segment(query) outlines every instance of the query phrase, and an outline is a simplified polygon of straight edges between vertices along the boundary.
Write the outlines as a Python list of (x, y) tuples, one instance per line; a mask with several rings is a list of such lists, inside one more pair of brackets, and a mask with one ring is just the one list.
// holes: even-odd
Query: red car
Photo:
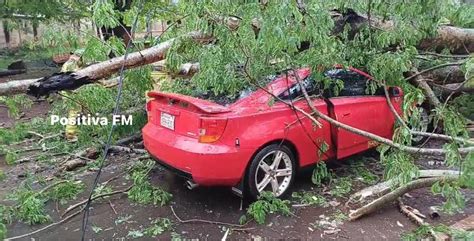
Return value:
[[(372, 148), (378, 144), (366, 138), (336, 127), (323, 120), (319, 120), (322, 124), (321, 128), (314, 125), (311, 120), (289, 107), (286, 103), (275, 101), (273, 96), (260, 89), (246, 91), (234, 102), (225, 106), (206, 100), (173, 93), (151, 92), (147, 95), (152, 98), (147, 104), (148, 122), (142, 131), (145, 148), (158, 162), (188, 179), (187, 183), (189, 188), (197, 186), (229, 186), (239, 194), (245, 193), (255, 198), (263, 191), (272, 191), (277, 198), (288, 193), (298, 170), (324, 160), (343, 158)], [(394, 117), (387, 104), (383, 89), (379, 89), (372, 95), (366, 94), (366, 86), (372, 77), (362, 71), (352, 68), (335, 68), (324, 73), (328, 78), (343, 80), (345, 87), (336, 95), (333, 89), (322, 91), (308, 69), (297, 70), (304, 87), (311, 96), (314, 106), (321, 112), (345, 124), (391, 139), (394, 126)], [(266, 89), (283, 100), (311, 113), (310, 109), (302, 95), (300, 86), (292, 75), (285, 74), (270, 79)], [(395, 109), (400, 113), (403, 94), (399, 87), (390, 87), (388, 91)]]

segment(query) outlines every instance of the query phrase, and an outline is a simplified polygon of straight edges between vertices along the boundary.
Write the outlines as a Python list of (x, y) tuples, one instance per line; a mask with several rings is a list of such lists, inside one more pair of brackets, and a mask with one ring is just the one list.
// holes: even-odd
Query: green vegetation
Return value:
[(4, 171), (2, 170), (0, 170), (0, 182), (4, 180), (6, 177), (6, 175)]
[(155, 237), (170, 229), (172, 226), (172, 222), (167, 218), (159, 218), (152, 221), (150, 226), (144, 230), (145, 235), (153, 237)]
[(309, 192), (293, 192), (292, 195), (292, 197), (296, 199), (298, 203), (302, 204), (315, 205), (320, 206), (327, 207), (328, 205), (326, 198), (323, 196), (315, 193)]
[[(366, 92), (371, 93), (384, 84), (400, 86), (405, 94), (402, 111), (409, 126), (420, 125), (420, 114), (415, 106), (427, 101), (423, 92), (405, 80), (408, 71), (426, 69), (453, 60), (423, 57), (417, 46), (423, 40), (435, 36), (438, 26), (447, 25), (474, 27), (473, 6), (460, 4), (453, 0), (412, 0), (408, 6), (406, 0), (331, 1), (317, 0), (305, 2), (304, 10), (293, 1), (254, 1), (210, 0), (199, 2), (184, 0), (172, 5), (167, 1), (134, 1), (121, 12), (112, 0), (90, 1), (50, 1), (40, 6), (34, 1), (5, 1), (0, 11), (7, 29), (29, 30), (40, 22), (48, 25), (40, 40), (27, 41), (17, 52), (8, 53), (0, 59), (0, 69), (15, 59), (50, 59), (52, 54), (75, 51), (82, 52), (81, 61), (87, 64), (108, 59), (110, 54), (121, 55), (126, 51), (123, 41), (115, 37), (103, 41), (94, 31), (80, 32), (72, 30), (57, 31), (59, 23), (83, 20), (92, 21), (97, 28), (113, 28), (122, 24), (128, 27), (138, 15), (138, 31), (144, 31), (149, 20), (167, 22), (169, 28), (157, 39), (135, 40), (131, 51), (143, 50), (146, 42), (152, 45), (173, 38), (178, 38), (166, 56), (166, 66), (172, 72), (184, 63), (200, 63), (200, 71), (189, 79), (178, 77), (162, 86), (163, 90), (195, 95), (220, 96), (235, 98), (246, 88), (255, 89), (269, 80), (265, 78), (284, 69), (309, 66), (317, 82), (337, 93), (343, 88), (343, 81), (327, 79), (321, 73), (337, 63), (362, 69), (376, 77), (367, 87)], [(84, 187), (71, 180), (41, 192), (28, 183), (9, 196), (16, 205), (2, 208), (2, 223), (0, 227), (0, 238), (5, 235), (5, 224), (16, 218), (27, 223), (43, 223), (51, 220), (44, 208), (46, 201), (53, 200), (63, 203), (76, 197)], [(145, 92), (152, 88), (151, 67), (147, 66), (126, 71), (120, 110), (135, 112), (133, 126), (118, 126), (113, 134), (113, 141), (139, 131), (148, 120), (143, 111)], [(106, 88), (96, 85), (88, 85), (67, 93), (68, 97), (54, 98), (50, 114), (63, 115), (73, 108), (84, 114), (111, 116), (118, 88)], [(462, 143), (450, 142), (443, 145), (447, 152), (446, 163), (450, 168), (463, 170), (459, 181), (436, 183), (431, 190), (446, 199), (445, 210), (451, 212), (461, 210), (466, 204), (460, 187), (474, 188), (474, 154), (462, 155), (458, 152)], [(37, 118), (28, 123), (17, 123), (10, 129), (0, 128), (0, 151), (9, 165), (16, 164), (23, 156), (15, 144), (33, 136), (27, 131), (34, 130), (41, 134), (59, 133), (64, 128), (59, 125), (49, 125), (49, 120)], [(430, 117), (447, 135), (468, 138), (465, 117), (472, 118), (472, 96), (464, 95), (433, 110)], [(335, 172), (328, 170), (325, 163), (319, 162), (313, 172), (312, 182), (318, 186), (325, 185), (333, 197), (344, 197), (351, 191), (355, 178), (368, 185), (374, 184), (379, 178), (362, 165), (352, 166), (350, 176), (336, 176)], [(412, 154), (382, 145), (378, 148), (384, 170), (384, 179), (393, 179), (396, 186), (404, 185), (419, 173)], [(130, 200), (143, 204), (165, 205), (172, 198), (171, 194), (151, 184), (148, 174), (153, 165), (148, 162), (136, 166), (129, 176), (135, 186), (127, 193)], [(60, 138), (50, 138), (42, 143), (47, 148), (55, 147), (67, 153), (103, 143), (112, 126), (79, 126), (77, 143), (68, 143)], [(335, 37), (333, 16), (329, 9), (337, 9), (344, 14), (353, 10), (364, 15), (393, 20), (395, 24), (393, 29), (382, 30), (371, 25), (362, 26), (357, 36), (345, 25)], [(291, 214), (288, 202), (273, 197), (264, 192), (258, 201), (252, 204), (246, 215), (263, 224), (267, 215), (271, 213)], [(31, 101), (24, 96), (0, 97), (0, 104), (8, 106), (10, 117), (18, 118), (21, 109), (31, 106)], [(168, 229), (171, 224), (159, 219), (147, 231), (130, 231), (129, 236), (135, 238), (150, 234), (155, 235)], [(293, 196), (304, 204), (325, 205), (325, 197), (311, 193), (298, 193)], [(472, 55), (459, 64), (467, 79), (466, 86), (473, 86), (474, 60)], [(402, 145), (412, 145), (412, 136), (406, 128), (396, 127), (394, 141)], [(213, 37), (210, 44), (204, 44), (181, 37), (190, 31), (199, 31)], [(239, 28), (231, 29), (225, 23), (226, 16), (236, 16), (239, 20)], [(44, 154), (37, 157), (38, 163), (55, 162)], [(96, 194), (110, 192), (110, 187), (100, 186), (94, 190)], [(316, 150), (320, 156), (328, 146), (322, 142), (320, 150)], [(90, 162), (87, 167), (98, 167), (102, 162)], [(302, 50), (302, 42), (310, 43), (308, 49)], [(343, 220), (343, 214), (337, 213), (335, 218)], [(276, 100), (272, 99), (268, 104), (272, 106)], [(27, 18), (18, 18), (19, 12)], [(259, 23), (258, 29), (254, 26), (255, 20)]]
[(335, 196), (338, 197), (343, 197), (347, 194), (352, 190), (352, 178), (350, 177), (337, 177), (333, 176), (331, 184), (329, 188), (330, 190), (330, 194)]
[(139, 238), (144, 236), (144, 235), (143, 231), (139, 230), (130, 230), (127, 235), (127, 238), (131, 238), (134, 239)]
[(29, 187), (24, 186), (22, 189), (16, 190), (11, 196), (10, 194), (10, 199), (17, 203), (15, 210), (15, 216), (21, 221), (30, 224), (39, 224), (47, 222), (51, 220), (50, 216), (46, 213), (45, 206), (45, 202), (47, 201), (43, 195)]
[(128, 191), (128, 195), (129, 199), (135, 202), (142, 204), (150, 204), (159, 205), (163, 206), (171, 200), (172, 196), (171, 194), (161, 189), (162, 188), (152, 186), (148, 179), (149, 179), (148, 174), (153, 167), (155, 163), (152, 161), (148, 161), (137, 164), (131, 174), (131, 178), (133, 181), (134, 185), (130, 191)]
[(49, 196), (50, 196), (52, 200), (58, 201), (62, 204), (63, 204), (70, 200), (76, 199), (77, 195), (81, 193), (84, 189), (84, 184), (80, 181), (68, 181), (59, 184), (50, 189)]
[(13, 206), (0, 206), (0, 214), (2, 214), (4, 224), (5, 223), (10, 223), (15, 219), (16, 219), (29, 224), (39, 224), (48, 222), (52, 219), (47, 213), (45, 209), (46, 202), (50, 200), (56, 200), (62, 202), (74, 199), (83, 189), (83, 183), (67, 180), (57, 181), (50, 185), (40, 190), (34, 189), (32, 188), (31, 179), (27, 179), (22, 185), (21, 187), (11, 193), (7, 198), (15, 203)]
[(324, 181), (330, 180), (331, 176), (327, 168), (326, 163), (321, 161), (317, 163), (313, 171), (312, 177), (311, 179), (314, 185), (319, 185)]
[(291, 215), (290, 206), (289, 207), (290, 202), (287, 200), (282, 200), (278, 198), (275, 198), (271, 192), (262, 192), (259, 197), (259, 199), (248, 207), (246, 216), (241, 217), (240, 222), (243, 223), (247, 222), (247, 216), (254, 219), (258, 224), (264, 224), (266, 218), (268, 214), (272, 214), (277, 213), (285, 215)]
[(474, 231), (467, 231), (454, 229), (444, 225), (430, 226), (432, 225), (421, 225), (413, 231), (401, 234), (402, 240), (409, 241), (414, 241), (424, 239), (430, 237), (432, 232), (437, 232), (446, 234), (450, 235), (452, 240), (474, 240)]
[(349, 167), (352, 174), (355, 179), (359, 180), (363, 183), (368, 185), (372, 185), (378, 182), (380, 178), (367, 168), (364, 162), (365, 162), (369, 161), (364, 158), (360, 161), (356, 161)]

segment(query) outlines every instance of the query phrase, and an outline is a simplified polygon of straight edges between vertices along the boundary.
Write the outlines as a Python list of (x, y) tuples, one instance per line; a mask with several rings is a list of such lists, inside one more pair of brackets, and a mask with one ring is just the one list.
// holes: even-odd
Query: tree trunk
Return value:
[[(440, 51), (444, 49), (449, 49), (454, 54), (469, 54), (474, 52), (474, 29), (466, 28), (462, 28), (451, 26), (443, 26), (438, 27), (437, 35), (422, 41), (417, 47), (421, 50), (431, 50)], [(388, 31), (396, 31), (396, 25), (392, 20), (385, 21), (374, 16), (371, 16), (369, 21), (368, 17), (362, 14), (357, 13), (351, 9), (348, 9), (345, 13), (341, 13), (338, 11), (332, 11), (331, 14), (335, 23), (334, 34), (342, 33), (346, 25), (350, 25), (349, 37), (354, 37), (360, 30), (364, 26), (369, 24), (376, 29)]]
[[(168, 50), (177, 39), (170, 39), (155, 46), (141, 51), (128, 54), (126, 62), (123, 55), (109, 60), (92, 65), (78, 71), (71, 73), (65, 73), (57, 74), (39, 79), (35, 79), (12, 81), (4, 83), (0, 83), (0, 96), (24, 93), (34, 96), (44, 96), (50, 93), (62, 90), (70, 90), (75, 89), (83, 85), (93, 83), (101, 79), (109, 76), (119, 71), (122, 65), (127, 69), (145, 65), (162, 60), (164, 59)], [(209, 38), (198, 32), (191, 32), (182, 37), (189, 37), (197, 41), (208, 41)]]
[(10, 43), (10, 33), (8, 23), (7, 21), (4, 21), (2, 22), (3, 26), (3, 30), (5, 38), (5, 40), (8, 47)]
[(363, 216), (381, 208), (383, 206), (394, 201), (399, 197), (404, 194), (410, 191), (421, 188), (426, 187), (432, 186), (435, 182), (442, 181), (448, 181), (457, 180), (457, 177), (453, 177), (449, 176), (450, 177), (437, 177), (421, 179), (416, 180), (412, 181), (405, 185), (400, 187), (389, 193), (385, 195), (356, 210), (352, 211), (349, 215), (349, 220), (353, 221)]

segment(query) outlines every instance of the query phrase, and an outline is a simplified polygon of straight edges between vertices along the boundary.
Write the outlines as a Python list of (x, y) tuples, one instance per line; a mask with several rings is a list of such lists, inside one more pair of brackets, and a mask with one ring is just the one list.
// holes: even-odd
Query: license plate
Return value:
[(175, 124), (175, 116), (171, 115), (167, 113), (161, 112), (161, 116), (160, 121), (161, 126), (162, 126), (169, 129), (174, 130)]

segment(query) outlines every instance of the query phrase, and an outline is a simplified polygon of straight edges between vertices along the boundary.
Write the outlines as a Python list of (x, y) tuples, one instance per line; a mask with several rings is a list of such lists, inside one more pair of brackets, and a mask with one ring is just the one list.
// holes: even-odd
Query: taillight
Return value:
[(210, 118), (201, 118), (200, 126), (199, 131), (199, 142), (204, 143), (209, 143), (216, 142), (220, 138), (223, 133), (227, 123), (227, 119), (223, 118), (222, 119)]

